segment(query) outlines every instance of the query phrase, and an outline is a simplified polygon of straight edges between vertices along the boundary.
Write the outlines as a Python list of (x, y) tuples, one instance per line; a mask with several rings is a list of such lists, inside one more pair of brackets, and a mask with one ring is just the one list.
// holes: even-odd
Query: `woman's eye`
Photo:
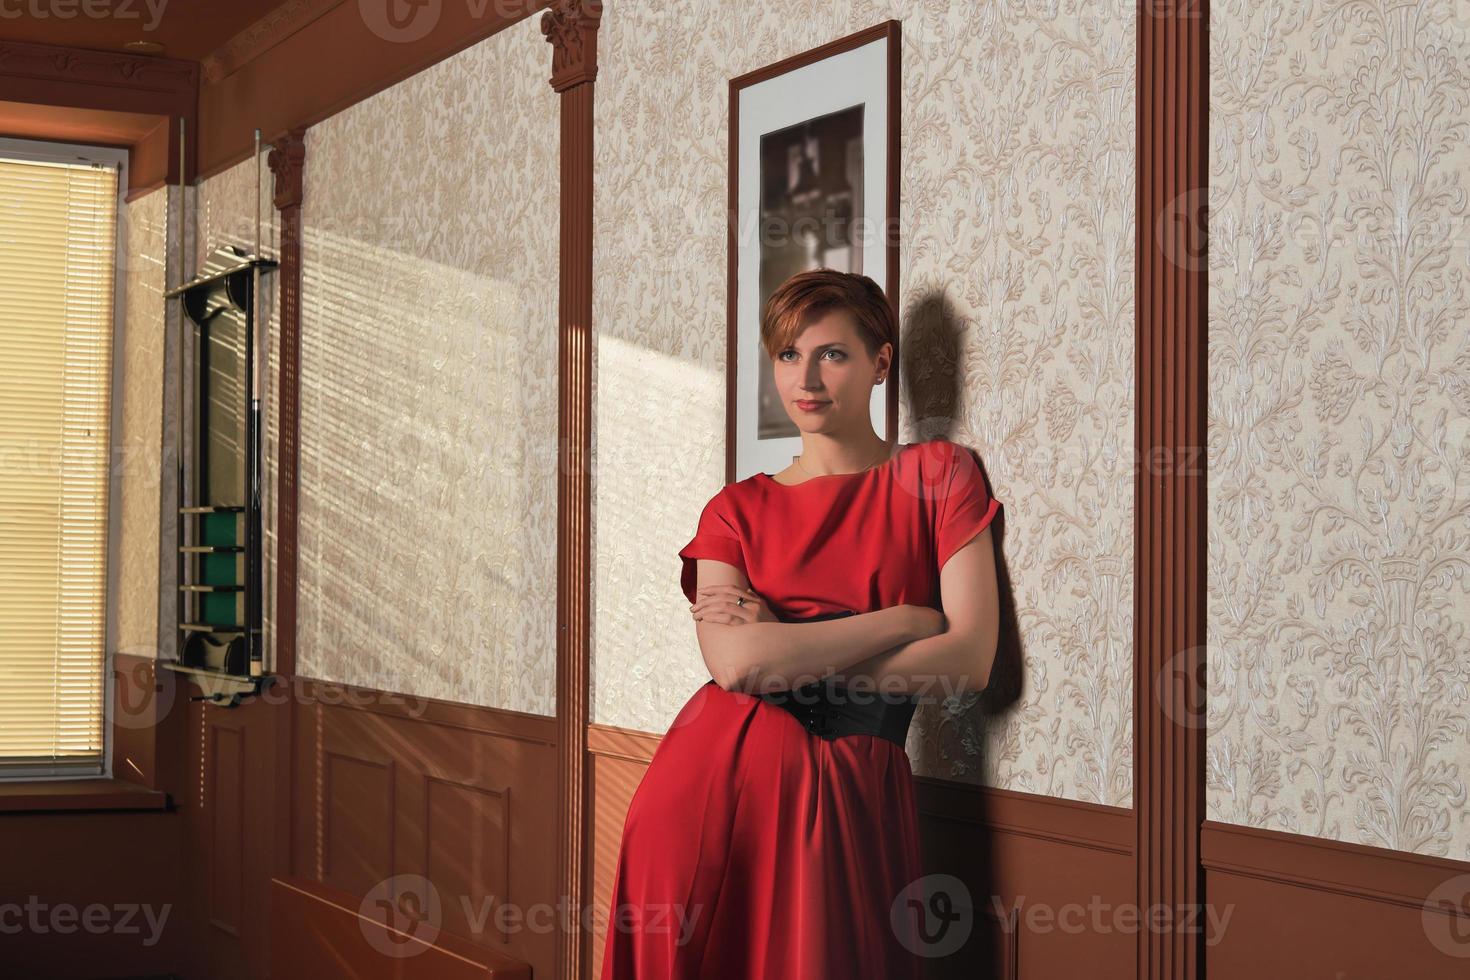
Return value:
[(824, 353), (836, 355), (837, 359), (841, 359), (843, 355), (841, 351), (834, 349), (830, 349)]

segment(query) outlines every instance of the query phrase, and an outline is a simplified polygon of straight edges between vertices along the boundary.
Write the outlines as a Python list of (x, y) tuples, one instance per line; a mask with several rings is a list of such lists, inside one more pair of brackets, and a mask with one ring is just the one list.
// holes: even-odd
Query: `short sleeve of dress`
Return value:
[(748, 577), (742, 546), (737, 528), (730, 512), (728, 495), (723, 489), (707, 502), (701, 514), (694, 537), (678, 554), (682, 560), (681, 587), (692, 605), (697, 599), (697, 558), (720, 560), (735, 567)]
[(992, 497), (986, 488), (982, 471), (973, 450), (950, 442), (948, 451), (940, 457), (946, 472), (934, 482), (935, 504), (935, 550), (938, 568), (942, 569), (948, 559), (987, 527), (1001, 507), (1000, 501)]

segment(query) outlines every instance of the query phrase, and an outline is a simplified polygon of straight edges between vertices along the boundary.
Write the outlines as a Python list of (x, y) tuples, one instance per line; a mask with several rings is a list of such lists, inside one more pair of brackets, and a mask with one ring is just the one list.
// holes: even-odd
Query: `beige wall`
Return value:
[[(163, 361), (165, 346), (165, 273), (169, 188), (161, 188), (122, 206), (119, 214), (122, 241), (117, 274), (123, 277), (125, 311), (122, 344), (113, 354), (121, 359), (121, 391), (113, 396), (121, 411), (120, 444), (112, 449), (120, 485), (116, 563), (110, 574), (114, 599), (115, 652), (156, 659), (159, 651), (160, 603), (166, 602), (160, 587), (162, 502), (160, 480), (163, 468)], [(166, 619), (171, 622), (173, 606), (169, 603)]]
[(900, 303), (906, 359), (899, 427), (904, 442), (943, 434), (979, 450), (1005, 512), (1004, 553), (1024, 647), (1025, 674), (1020, 703), (999, 714), (978, 703), (953, 712), (926, 705), (916, 718), (909, 748), (916, 772), (1017, 790), (1125, 806), (1131, 805), (1131, 715), (1134, 377), (1135, 27), (1132, 13), (1072, 2), (1054, 13), (1023, 6), (766, 0), (745, 5), (610, 3), (603, 14), (598, 51), (595, 206), (596, 442), (594, 721), (660, 733), (707, 677), (679, 582), (678, 550), (691, 538), (701, 507), (722, 486), (724, 453), (728, 78), (897, 16), (903, 23)]
[(1470, 326), (1465, 277), (1470, 118), (1466, 103), (1468, 29), (1451, 0), (1409, 5), (1384, 23), (1370, 9), (1255, 1), (1213, 4), (1211, 25), (1210, 512), (1208, 805), (1211, 819), (1437, 856), (1470, 859), (1470, 820), (1464, 778), (1470, 766), (1470, 638), (1466, 620), (1470, 530)]
[(548, 82), (551, 50), (532, 17), (308, 129), (305, 173), (302, 338), (299, 671), (305, 675), (403, 693), (550, 715), (554, 713), (559, 102)]

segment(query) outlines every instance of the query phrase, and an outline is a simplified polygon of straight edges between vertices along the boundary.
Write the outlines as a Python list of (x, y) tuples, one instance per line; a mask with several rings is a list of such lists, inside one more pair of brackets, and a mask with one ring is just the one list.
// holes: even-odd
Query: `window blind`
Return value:
[(105, 613), (114, 260), (118, 174), (113, 167), (0, 158), (0, 773), (8, 776), (100, 773), (104, 769)]

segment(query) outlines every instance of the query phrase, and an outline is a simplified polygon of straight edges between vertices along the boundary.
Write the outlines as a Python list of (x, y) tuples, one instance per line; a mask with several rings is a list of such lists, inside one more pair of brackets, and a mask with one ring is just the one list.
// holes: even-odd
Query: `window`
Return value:
[(115, 290), (114, 274), (121, 151), (14, 140), (0, 141), (0, 776), (19, 778), (101, 775), (107, 771), (105, 736), (107, 573)]

